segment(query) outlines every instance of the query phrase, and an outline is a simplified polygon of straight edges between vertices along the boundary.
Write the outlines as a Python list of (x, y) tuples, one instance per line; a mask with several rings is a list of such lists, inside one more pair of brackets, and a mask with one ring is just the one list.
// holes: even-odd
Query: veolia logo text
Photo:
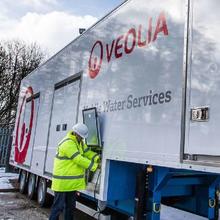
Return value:
[(152, 42), (156, 41), (159, 33), (163, 33), (166, 37), (168, 34), (168, 30), (166, 18), (164, 12), (161, 12), (158, 17), (155, 27), (155, 30), (153, 30), (153, 20), (151, 16), (148, 21), (148, 26), (147, 33), (143, 33), (143, 27), (141, 24), (137, 27), (130, 28), (127, 33), (119, 36), (110, 43), (112, 44), (106, 44), (99, 40), (95, 42), (90, 53), (89, 64), (88, 62), (89, 67), (88, 70), (89, 76), (93, 79), (98, 75), (101, 69), (104, 58), (109, 64), (113, 57), (116, 59), (123, 57), (123, 55), (130, 54), (134, 51), (135, 47), (143, 48), (148, 46)]

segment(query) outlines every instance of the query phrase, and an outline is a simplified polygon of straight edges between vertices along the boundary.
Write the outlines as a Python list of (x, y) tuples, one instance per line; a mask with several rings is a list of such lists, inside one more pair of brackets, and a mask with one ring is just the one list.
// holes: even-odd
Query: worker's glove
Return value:
[(100, 163), (101, 161), (101, 160), (100, 156), (99, 156), (96, 161), (96, 163)]
[(97, 154), (94, 159), (94, 160), (96, 163), (100, 163), (101, 161), (101, 156), (98, 154)]

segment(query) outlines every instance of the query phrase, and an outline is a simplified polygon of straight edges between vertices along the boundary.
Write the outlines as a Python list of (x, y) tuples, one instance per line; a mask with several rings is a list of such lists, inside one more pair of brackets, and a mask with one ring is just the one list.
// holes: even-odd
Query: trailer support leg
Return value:
[(154, 192), (153, 195), (151, 207), (152, 206), (151, 220), (158, 220), (160, 219), (161, 203), (161, 196), (160, 192)]
[(149, 195), (151, 195), (147, 197), (147, 203), (148, 211), (146, 216), (146, 220), (158, 220), (160, 219), (161, 203), (161, 194), (164, 187), (172, 176), (173, 175), (169, 173), (169, 169), (165, 168), (161, 168), (153, 167), (152, 171), (153, 172), (149, 173)]
[(217, 177), (214, 181), (209, 187), (208, 194), (209, 198), (208, 199), (208, 219), (211, 220), (218, 220), (218, 207), (219, 209), (218, 204), (218, 199), (219, 189), (220, 177)]
[(145, 213), (146, 195), (147, 197), (146, 189), (146, 185), (144, 184), (146, 180), (146, 169), (142, 170), (137, 174), (136, 181), (136, 188), (135, 205), (134, 220), (143, 220), (144, 218)]

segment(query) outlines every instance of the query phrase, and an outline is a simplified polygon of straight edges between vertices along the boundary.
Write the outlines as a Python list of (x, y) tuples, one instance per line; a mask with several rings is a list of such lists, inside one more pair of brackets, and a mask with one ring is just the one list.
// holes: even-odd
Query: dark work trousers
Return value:
[(76, 201), (76, 195), (75, 191), (73, 192), (55, 192), (54, 200), (53, 202), (52, 209), (50, 215), (49, 220), (58, 220), (59, 218), (59, 216), (63, 211), (64, 215), (64, 220), (73, 220), (74, 218), (74, 212)]

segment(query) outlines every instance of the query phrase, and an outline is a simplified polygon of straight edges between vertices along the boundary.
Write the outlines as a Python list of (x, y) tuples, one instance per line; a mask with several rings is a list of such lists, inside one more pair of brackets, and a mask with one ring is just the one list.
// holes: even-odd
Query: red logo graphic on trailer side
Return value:
[[(20, 128), (21, 121), (21, 117), (23, 113), (24, 115), (26, 100), (27, 98), (33, 95), (33, 91), (32, 87), (28, 87), (23, 98), (22, 103), (20, 107), (17, 124), (16, 127), (15, 146), (15, 161), (18, 163), (23, 163), (25, 160), (27, 153), (31, 137), (32, 127), (33, 127), (34, 109), (34, 99), (31, 100), (31, 113), (30, 115), (28, 127), (25, 126), (27, 126), (24, 121), (22, 125)], [(26, 133), (26, 129), (28, 129), (27, 131), (27, 135)]]
[[(92, 49), (89, 61), (89, 74), (91, 78), (95, 78), (99, 72), (101, 68), (103, 57), (103, 46), (101, 41), (97, 41), (94, 45)], [(98, 62), (98, 58), (96, 57), (92, 59), (92, 55), (95, 48), (99, 48), (100, 52), (99, 63)]]
[(95, 42), (90, 53), (90, 56), (88, 64), (88, 73), (90, 78), (94, 79), (99, 73), (101, 69), (104, 57), (108, 64), (114, 56), (115, 60), (123, 57), (123, 55), (132, 53), (136, 47), (142, 48), (147, 46), (151, 43), (157, 40), (158, 34), (162, 32), (166, 37), (168, 34), (168, 29), (165, 14), (164, 12), (161, 12), (158, 18), (155, 26), (155, 30), (153, 30), (153, 21), (152, 17), (149, 18), (148, 23), (148, 29), (146, 33), (143, 33), (143, 28), (141, 24), (137, 27), (130, 28), (127, 33), (119, 36), (110, 43), (112, 44), (107, 44), (99, 40)]

